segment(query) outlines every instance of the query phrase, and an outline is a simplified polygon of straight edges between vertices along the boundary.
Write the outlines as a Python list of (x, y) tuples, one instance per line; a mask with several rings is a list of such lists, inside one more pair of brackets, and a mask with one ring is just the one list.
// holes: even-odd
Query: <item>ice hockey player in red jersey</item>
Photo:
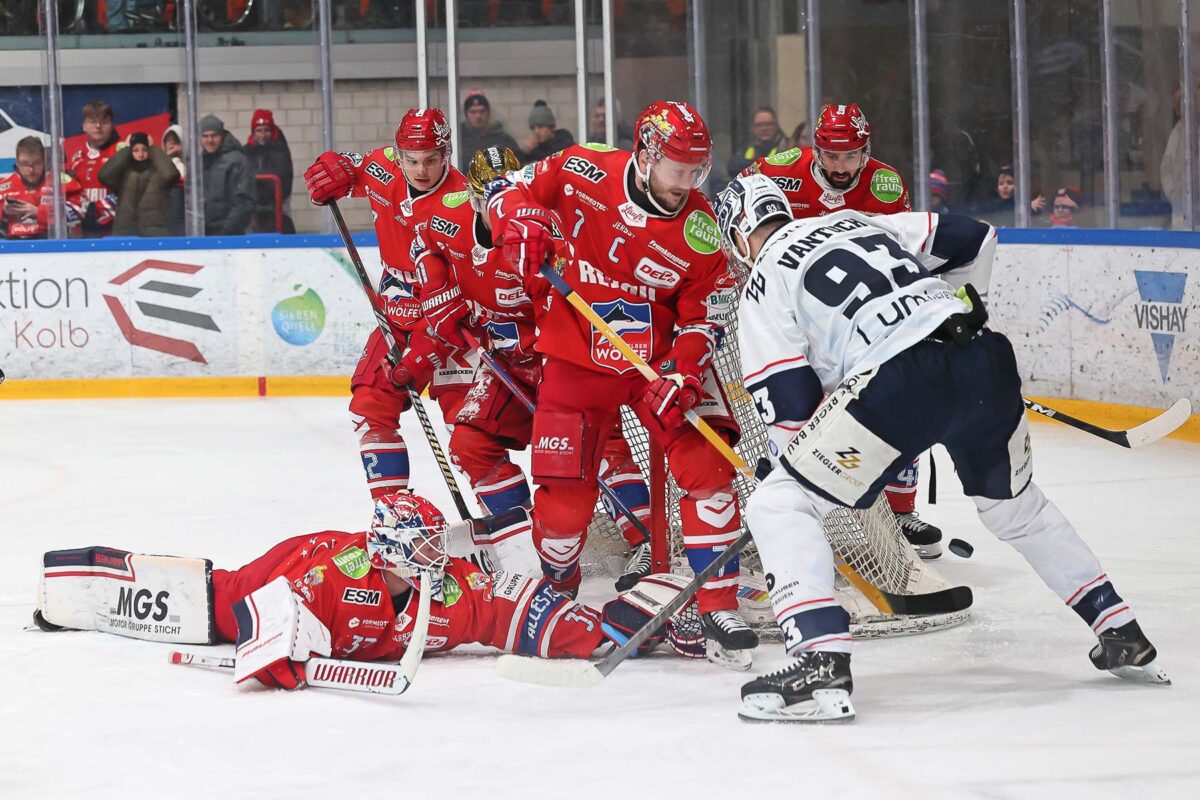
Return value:
[(93, 101), (84, 105), (82, 112), (82, 125), (85, 137), (82, 143), (66, 154), (66, 171), (74, 177), (83, 190), (83, 213), (82, 226), (83, 236), (88, 239), (110, 235), (116, 211), (116, 197), (99, 179), (99, 171), (118, 149), (126, 147), (113, 123), (114, 116), (112, 106), (102, 101)]
[[(305, 684), (305, 663), (312, 654), (359, 661), (397, 661), (405, 652), (413, 635), (420, 592), (433, 591), (426, 651), (443, 653), (465, 643), (479, 643), (528, 656), (586, 658), (607, 641), (621, 645), (676, 593), (680, 585), (660, 576), (596, 610), (553, 590), (548, 581), (495, 568), (488, 557), (476, 551), (470, 559), (447, 556), (451, 535), (445, 518), (433, 503), (417, 495), (403, 492), (379, 498), (367, 532), (328, 531), (288, 538), (239, 570), (211, 570), (211, 607), (203, 603), (204, 592), (184, 591), (185, 578), (163, 563), (197, 561), (156, 556), (158, 571), (142, 570), (140, 581), (155, 589), (169, 587), (172, 591), (145, 591), (174, 615), (190, 603), (203, 606), (215, 642), (237, 642), (235, 677), (240, 681), (254, 678), (268, 686), (292, 689)], [(89, 613), (108, 615), (111, 603), (92, 584), (121, 583), (113, 565), (130, 563), (125, 552), (105, 548), (53, 551), (44, 556), (43, 590), (35, 620), (44, 631), (71, 627)], [(701, 658), (703, 643), (698, 624), (681, 612), (639, 652), (647, 652), (665, 640), (681, 655)], [(163, 640), (150, 633), (140, 638)]]
[(388, 363), (388, 345), (381, 332), (373, 330), (352, 378), (350, 410), (360, 439), (360, 452), (369, 490), (374, 498), (407, 487), (409, 478), (407, 447), (399, 431), (399, 416), (410, 404), (408, 385), (420, 392), (428, 385), (430, 397), (438, 401), (446, 421), (453, 420), (472, 378), (474, 363), (463, 350), (454, 350), (432, 335), (422, 314), (413, 263), (415, 230), (437, 209), (466, 202), (465, 179), (450, 163), (450, 129), (440, 109), (411, 109), (406, 113), (396, 131), (394, 146), (379, 148), (364, 154), (323, 152), (304, 174), (312, 202), (319, 205), (350, 196), (368, 198), (375, 224), (383, 270), (378, 292), (399, 345), (405, 352), (399, 365)]
[[(21, 140), (16, 147), (15, 172), (0, 180), (0, 237), (11, 239), (45, 239), (52, 223), (53, 189), (46, 168), (45, 148), (40, 139), (31, 136)], [(60, 179), (64, 201), (64, 210), (68, 234), (74, 236), (79, 235), (81, 187), (70, 175), (62, 173)]]
[[(843, 210), (853, 210), (868, 214), (888, 214), (911, 211), (911, 204), (906, 184), (894, 168), (870, 156), (870, 125), (856, 103), (845, 105), (825, 105), (814, 128), (812, 148), (798, 148), (757, 160), (742, 172), (742, 176), (758, 172), (771, 178), (779, 185), (788, 201), (794, 218), (815, 217)], [(941, 553), (942, 530), (919, 518), (915, 509), (919, 462), (913, 461), (886, 487), (885, 494), (905, 536), (923, 558), (938, 558)]]
[[(534, 399), (540, 382), (542, 355), (535, 351), (537, 309), (545, 307), (545, 294), (529, 297), (522, 279), (504, 259), (501, 248), (494, 246), (489, 218), (484, 211), (486, 185), (520, 168), (516, 155), (509, 148), (489, 147), (476, 152), (469, 164), (467, 177), (471, 204), (440, 208), (420, 228), (417, 263), (426, 317), (437, 336), (458, 346), (464, 343), (458, 327), (470, 324), (504, 370)], [(453, 462), (469, 476), (480, 503), (492, 514), (532, 501), (523, 470), (509, 459), (507, 450), (528, 447), (533, 416), (486, 364), (481, 364), (455, 423), (449, 447)], [(649, 516), (649, 491), (618, 427), (605, 445), (601, 475), (625, 508), (645, 525)], [(649, 542), (627, 518), (613, 513), (625, 539), (635, 551), (631, 561), (641, 578), (650, 573)]]
[[(670, 469), (684, 493), (680, 506), (684, 544), (691, 567), (699, 572), (738, 537), (741, 524), (731, 465), (685, 421), (684, 412), (694, 409), (732, 441), (739, 433), (711, 365), (722, 322), (732, 299), (732, 284), (709, 203), (698, 190), (710, 169), (712, 142), (706, 125), (694, 109), (682, 102), (654, 102), (637, 119), (635, 153), (593, 144), (575, 145), (509, 176), (513, 186), (492, 186), (488, 208), (506, 256), (538, 294), (539, 269), (554, 250), (556, 235), (564, 236), (573, 253), (559, 265), (566, 280), (663, 377), (648, 385), (631, 364), (562, 299), (548, 294), (548, 307), (539, 320), (538, 350), (545, 358), (533, 424), (532, 473), (538, 487), (534, 500), (534, 541), (545, 573), (557, 587), (570, 592), (580, 583), (579, 559), (598, 488), (595, 481), (603, 445), (623, 404), (629, 406), (666, 453)], [(736, 558), (702, 588), (697, 598), (716, 660), (746, 668), (758, 638), (737, 613), (738, 566)]]

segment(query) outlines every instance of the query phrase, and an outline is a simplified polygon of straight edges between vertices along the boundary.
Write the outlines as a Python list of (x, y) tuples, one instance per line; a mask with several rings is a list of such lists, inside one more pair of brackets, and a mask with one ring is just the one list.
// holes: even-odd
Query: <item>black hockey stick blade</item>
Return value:
[(924, 594), (908, 595), (899, 595), (883, 592), (894, 613), (902, 615), (919, 616), (952, 613), (970, 608), (973, 603), (973, 594), (971, 588), (964, 586), (959, 586)]
[(633, 653), (656, 631), (662, 628), (668, 619), (689, 603), (705, 582), (719, 571), (751, 542), (749, 530), (743, 530), (742, 535), (724, 552), (693, 578), (691, 582), (626, 642), (597, 662), (574, 660), (552, 660), (505, 654), (498, 659), (496, 669), (498, 675), (507, 679), (558, 687), (585, 688), (597, 685)]
[(1092, 424), (1023, 397), (1025, 407), (1036, 413), (1124, 447), (1131, 449), (1147, 445), (1167, 436), (1187, 422), (1193, 412), (1189, 398), (1181, 398), (1160, 414), (1141, 424), (1127, 430), (1111, 430)]

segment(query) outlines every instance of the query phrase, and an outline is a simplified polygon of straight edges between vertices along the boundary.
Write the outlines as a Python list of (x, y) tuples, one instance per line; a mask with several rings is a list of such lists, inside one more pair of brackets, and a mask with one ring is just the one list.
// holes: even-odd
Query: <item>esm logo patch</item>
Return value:
[(430, 222), (430, 228), (451, 238), (457, 235), (462, 226), (456, 224), (437, 216), (433, 216)]
[(563, 166), (563, 170), (577, 174), (589, 181), (593, 183), (597, 183), (605, 177), (607, 173), (589, 161), (577, 156), (572, 156), (566, 160)]
[(343, 603), (371, 606), (379, 605), (382, 595), (381, 591), (375, 590), (369, 590), (364, 588), (346, 587), (343, 592), (342, 599)]

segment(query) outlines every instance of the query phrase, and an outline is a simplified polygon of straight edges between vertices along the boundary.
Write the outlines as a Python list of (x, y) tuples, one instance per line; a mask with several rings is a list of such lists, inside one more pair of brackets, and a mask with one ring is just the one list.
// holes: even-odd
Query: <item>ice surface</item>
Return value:
[[(235, 687), (229, 674), (169, 666), (166, 646), (95, 633), (27, 633), (43, 550), (101, 544), (135, 551), (211, 557), (218, 567), (238, 566), (287, 536), (330, 528), (360, 530), (370, 511), (356, 449), (341, 398), (7, 402), (0, 404), (0, 519), (6, 579), (0, 586), (0, 798), (172, 798), (277, 798), (326, 797), (425, 798), (465, 789), (474, 798), (796, 797), (947, 798), (1198, 797), (1200, 785), (1200, 446), (1171, 440), (1132, 452), (1053, 424), (1034, 425), (1036, 479), (1081, 530), (1143, 623), (1176, 685), (1166, 689), (1132, 685), (1092, 668), (1085, 655), (1094, 640), (1086, 627), (1047, 590), (1017, 554), (982, 530), (942, 454), (939, 505), (919, 504), (925, 517), (977, 547), (969, 562), (947, 555), (936, 566), (949, 578), (975, 587), (975, 618), (964, 627), (925, 636), (861, 643), (855, 652), (857, 722), (841, 727), (750, 725), (736, 719), (738, 690), (746, 676), (668, 657), (626, 664), (595, 690), (557, 690), (506, 682), (493, 674), (494, 657), (479, 648), (427, 659), (411, 691), (397, 699), (315, 690), (293, 693)], [(405, 419), (416, 487), (454, 512), (413, 419)], [(768, 643), (757, 653), (760, 671), (782, 665), (780, 646)]]

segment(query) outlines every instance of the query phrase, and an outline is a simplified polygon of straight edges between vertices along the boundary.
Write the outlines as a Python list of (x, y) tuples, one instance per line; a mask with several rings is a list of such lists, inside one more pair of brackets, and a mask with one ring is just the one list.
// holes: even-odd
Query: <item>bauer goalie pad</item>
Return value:
[(94, 630), (147, 640), (176, 643), (211, 644), (216, 642), (213, 610), (212, 563), (206, 559), (146, 555), (97, 546), (85, 548), (47, 552), (43, 558), (43, 572), (39, 587), (38, 610), (46, 622), (67, 629)]

